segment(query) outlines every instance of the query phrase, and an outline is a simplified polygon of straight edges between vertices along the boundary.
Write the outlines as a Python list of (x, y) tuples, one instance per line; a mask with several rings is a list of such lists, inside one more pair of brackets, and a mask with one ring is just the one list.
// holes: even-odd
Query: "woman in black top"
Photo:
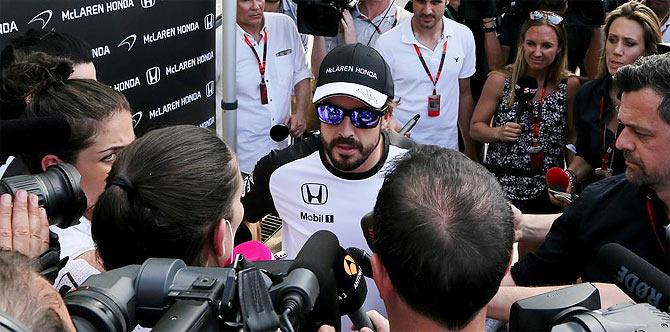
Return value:
[(661, 41), (659, 23), (654, 13), (646, 6), (634, 0), (622, 5), (610, 13), (606, 20), (604, 28), (605, 46), (602, 51), (599, 69), (599, 78), (584, 85), (575, 96), (574, 105), (574, 126), (577, 133), (576, 156), (569, 165), (567, 171), (571, 179), (571, 192), (573, 183), (581, 182), (588, 183), (601, 178), (622, 173), (626, 170), (622, 151), (616, 149), (614, 145), (617, 135), (620, 130), (617, 115), (618, 104), (617, 89), (612, 83), (612, 77), (620, 67), (632, 63), (642, 56), (656, 53), (656, 44)]

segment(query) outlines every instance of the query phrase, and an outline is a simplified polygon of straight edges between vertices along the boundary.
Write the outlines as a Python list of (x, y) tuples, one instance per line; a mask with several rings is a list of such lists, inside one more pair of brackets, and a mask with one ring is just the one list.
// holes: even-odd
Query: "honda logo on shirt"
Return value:
[(149, 8), (154, 6), (155, 4), (155, 0), (141, 0), (141, 4), (143, 8)]
[(214, 15), (210, 13), (204, 17), (204, 21), (205, 29), (208, 30), (212, 29), (214, 26)]
[(214, 93), (214, 81), (211, 81), (206, 84), (206, 95), (207, 97), (211, 97)]
[(153, 68), (149, 68), (146, 72), (146, 79), (148, 84), (151, 85), (158, 83), (160, 80), (160, 68), (158, 67), (151, 67)]
[(301, 188), (303, 201), (308, 204), (317, 205), (322, 205), (326, 203), (328, 198), (328, 189), (325, 184), (313, 183), (304, 183)]

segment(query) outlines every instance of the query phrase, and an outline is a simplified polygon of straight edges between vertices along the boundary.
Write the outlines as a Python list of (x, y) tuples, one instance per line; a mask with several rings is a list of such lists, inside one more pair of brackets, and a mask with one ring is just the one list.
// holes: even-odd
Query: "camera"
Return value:
[(36, 194), (39, 200), (39, 205), (45, 209), (51, 225), (56, 225), (61, 228), (66, 228), (77, 223), (79, 219), (83, 214), (87, 205), (87, 199), (80, 185), (81, 176), (74, 166), (66, 163), (59, 163), (48, 168), (45, 173), (34, 175), (18, 175), (0, 180), (0, 194), (10, 193), (13, 197), (18, 190), (25, 190), (29, 193)]
[(297, 14), (297, 26), (300, 33), (318, 36), (328, 36), (333, 37), (337, 35), (343, 10), (351, 10), (359, 0), (293, 0), (298, 5)]
[(564, 332), (609, 332), (642, 331), (650, 332), (657, 331), (668, 331), (670, 315), (648, 304), (622, 303), (606, 309), (599, 310), (601, 304), (598, 290), (590, 283), (584, 283), (520, 300), (514, 303), (510, 312), (509, 331), (543, 331)]

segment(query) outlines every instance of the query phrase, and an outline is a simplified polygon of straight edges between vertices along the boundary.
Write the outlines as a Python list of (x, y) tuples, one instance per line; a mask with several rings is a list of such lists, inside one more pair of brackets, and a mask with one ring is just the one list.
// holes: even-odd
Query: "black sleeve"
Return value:
[(577, 155), (589, 162), (591, 159), (590, 150), (590, 141), (589, 126), (585, 119), (585, 114), (588, 110), (586, 109), (589, 107), (588, 94), (584, 88), (580, 88), (576, 94), (573, 103), (573, 124), (577, 135), (575, 144)]
[(579, 226), (588, 201), (581, 199), (574, 202), (553, 224), (543, 243), (537, 252), (528, 254), (525, 258), (516, 263), (511, 269), (511, 274), (516, 284), (522, 286), (559, 285), (574, 283), (581, 274), (586, 263), (585, 258), (585, 250), (581, 244), (579, 234)]
[(247, 176), (244, 180), (244, 193), (242, 199), (242, 203), (245, 209), (244, 216), (244, 220), (248, 222), (255, 222), (260, 221), (262, 217), (275, 211), (274, 203), (269, 188), (270, 177), (275, 168), (273, 167), (272, 152), (260, 159), (257, 163), (252, 173)]

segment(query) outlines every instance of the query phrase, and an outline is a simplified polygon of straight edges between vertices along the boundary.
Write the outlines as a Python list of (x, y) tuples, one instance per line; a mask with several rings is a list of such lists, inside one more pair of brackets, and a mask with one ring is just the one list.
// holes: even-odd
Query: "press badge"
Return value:
[(428, 116), (431, 117), (436, 117), (440, 115), (440, 95), (438, 94), (435, 94), (428, 96)]

